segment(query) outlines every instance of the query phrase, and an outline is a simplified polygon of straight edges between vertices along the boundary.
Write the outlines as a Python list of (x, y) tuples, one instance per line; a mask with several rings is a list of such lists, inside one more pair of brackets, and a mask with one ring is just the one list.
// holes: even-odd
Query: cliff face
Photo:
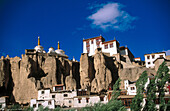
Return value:
[(133, 81), (137, 81), (142, 73), (145, 71), (147, 71), (148, 76), (155, 75), (156, 73), (157, 72), (153, 69), (149, 69), (145, 67), (136, 67), (134, 68), (125, 68), (120, 70), (119, 72), (119, 76), (121, 80), (121, 84), (120, 88), (123, 89), (124, 89), (124, 80), (130, 80), (132, 82)]
[(122, 64), (115, 59), (117, 58), (108, 56), (108, 54), (104, 53), (103, 54), (100, 50), (96, 50), (95, 55), (90, 57), (86, 54), (82, 54), (80, 59), (80, 63), (59, 57), (48, 55), (37, 54), (31, 55), (22, 55), (22, 58), (16, 57), (12, 58), (6, 57), (8, 58), (0, 58), (0, 96), (5, 95), (9, 96), (10, 102), (16, 102), (24, 104), (30, 102), (30, 99), (37, 98), (38, 89), (45, 88), (50, 88), (57, 84), (61, 84), (65, 85), (67, 90), (77, 89), (81, 88), (82, 89), (88, 89), (94, 93), (99, 93), (108, 89), (112, 88), (112, 87), (119, 76), (121, 80), (121, 88), (124, 88), (124, 80), (136, 81), (145, 69), (149, 75), (154, 75), (156, 74), (155, 70), (144, 68), (146, 67), (139, 67), (127, 68), (121, 69)]
[(10, 77), (10, 69), (9, 71), (10, 67), (10, 64), (8, 60), (0, 60), (0, 93), (1, 91), (0, 96), (5, 94), (6, 91), (8, 87), (9, 77), (10, 79), (9, 75)]
[(22, 55), (22, 58), (17, 57), (11, 58), (6, 58), (0, 59), (0, 88), (4, 92), (0, 92), (0, 96), (5, 95), (9, 96), (10, 103), (11, 102), (16, 102), (25, 104), (26, 103), (30, 102), (30, 99), (35, 98), (37, 98), (38, 90), (38, 89), (45, 88), (51, 88), (56, 84), (62, 84), (66, 85), (66, 89), (75, 89), (80, 87), (79, 82), (76, 82), (76, 80), (79, 80), (79, 70), (76, 70), (76, 68), (79, 68), (79, 63), (68, 60), (69, 59), (58, 58), (54, 56), (34, 55)]
[(95, 72), (94, 67), (93, 58), (89, 57), (87, 53), (85, 55), (85, 53), (81, 55), (80, 62), (80, 80), (81, 88), (84, 89), (91, 87), (91, 82), (94, 78)]
[(86, 54), (82, 54), (80, 60), (80, 79), (81, 87), (82, 89), (89, 88), (91, 89), (91, 92), (96, 93), (98, 93), (102, 91), (106, 90), (110, 87), (112, 87), (112, 86), (117, 79), (118, 77), (118, 65), (114, 59), (113, 57), (109, 57), (105, 55), (100, 51), (96, 51), (94, 56), (92, 57), (90, 57)]

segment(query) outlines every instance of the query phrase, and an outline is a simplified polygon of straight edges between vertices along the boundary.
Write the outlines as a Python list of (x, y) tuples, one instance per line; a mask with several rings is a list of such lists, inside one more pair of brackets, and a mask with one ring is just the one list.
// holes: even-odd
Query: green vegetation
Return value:
[(114, 100), (118, 98), (119, 95), (120, 97), (120, 91), (121, 93), (120, 86), (120, 80), (121, 82), (120, 77), (116, 82), (113, 87), (113, 91), (112, 96), (113, 94), (112, 99), (114, 99)]
[(147, 79), (147, 74), (145, 70), (136, 82), (137, 91), (137, 95), (133, 98), (131, 106), (132, 111), (137, 111), (141, 110), (146, 111), (157, 111), (156, 106), (155, 99), (156, 101), (156, 91), (158, 94), (158, 99), (159, 107), (159, 111), (164, 111), (164, 110), (169, 108), (170, 101), (166, 106), (164, 97), (165, 95), (165, 88), (164, 90), (165, 85), (169, 78), (169, 73), (168, 75), (169, 70), (164, 61), (159, 67), (157, 74), (154, 79), (151, 80), (147, 87), (146, 98), (146, 103), (143, 109), (142, 110), (143, 94), (145, 90), (144, 87), (145, 83), (146, 85)]
[(158, 91), (158, 102), (160, 103), (159, 108), (160, 111), (163, 111), (164, 110), (166, 105), (165, 102), (164, 98), (165, 94), (165, 92), (164, 88), (165, 84), (168, 80), (169, 78), (169, 73), (168, 75), (169, 70), (168, 67), (167, 67), (165, 62), (163, 62), (159, 67), (158, 72), (157, 70), (156, 80), (156, 84)]
[(147, 81), (148, 76), (147, 78), (147, 73), (148, 72), (144, 71), (137, 81), (136, 84), (137, 91), (137, 95), (133, 98), (131, 106), (131, 110), (134, 111), (140, 111), (142, 108), (142, 104), (141, 104), (143, 100), (143, 94), (145, 90), (144, 87)]
[(151, 80), (147, 87), (147, 94), (146, 92), (147, 96), (147, 100), (143, 110), (146, 111), (157, 111), (155, 102), (156, 98), (156, 90), (155, 79)]

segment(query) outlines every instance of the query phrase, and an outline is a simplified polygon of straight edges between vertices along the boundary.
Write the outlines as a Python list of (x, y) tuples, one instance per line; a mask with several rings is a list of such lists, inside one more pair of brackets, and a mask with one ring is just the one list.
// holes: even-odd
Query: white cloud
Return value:
[(166, 52), (166, 55), (170, 55), (170, 50), (168, 50), (163, 52)]
[[(97, 5), (98, 8), (99, 6), (101, 7), (97, 9), (96, 12), (89, 16), (88, 15), (88, 19), (93, 21), (92, 23), (92, 27), (96, 28), (100, 28), (104, 30), (109, 29), (121, 30), (122, 31), (126, 30), (130, 28), (132, 28), (131, 23), (137, 18), (131, 16), (126, 12), (121, 9), (122, 7), (122, 5), (118, 3), (109, 3), (107, 4)], [(92, 9), (96, 8), (97, 7), (93, 6), (94, 8), (90, 8)]]

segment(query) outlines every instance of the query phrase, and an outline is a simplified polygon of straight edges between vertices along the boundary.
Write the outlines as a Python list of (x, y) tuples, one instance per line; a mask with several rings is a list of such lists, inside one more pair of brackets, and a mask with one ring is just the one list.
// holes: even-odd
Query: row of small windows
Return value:
[(111, 49), (113, 47), (113, 43), (108, 44), (104, 45), (104, 48), (107, 49), (108, 49), (108, 46), (109, 44)]
[[(108, 44), (104, 45), (104, 48), (107, 49), (108, 49), (108, 45), (109, 45), (111, 49), (113, 47), (113, 43)], [(88, 46), (85, 48), (88, 50), (90, 50), (90, 47)], [(99, 47), (99, 44), (97, 44), (97, 47)]]
[[(96, 43), (100, 42), (102, 40), (100, 39), (96, 39)], [(86, 41), (86, 45), (88, 46), (89, 45), (89, 41)], [(93, 44), (93, 40), (91, 40), (91, 44)]]
[[(104, 101), (104, 97), (100, 97), (100, 101)], [(89, 103), (89, 98), (86, 98), (86, 103)], [(79, 98), (78, 101), (78, 103), (81, 103), (81, 98)]]
[[(154, 55), (151, 56), (153, 60), (155, 57), (155, 55)], [(148, 58), (146, 59), (150, 59), (150, 55), (146, 57)], [(158, 56), (161, 58), (163, 58), (163, 55)]]

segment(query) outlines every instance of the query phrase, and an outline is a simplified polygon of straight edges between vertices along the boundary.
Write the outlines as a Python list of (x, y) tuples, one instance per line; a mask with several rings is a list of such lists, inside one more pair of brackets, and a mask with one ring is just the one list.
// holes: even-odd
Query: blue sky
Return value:
[(83, 38), (90, 38), (98, 36), (101, 34), (107, 41), (112, 40), (116, 37), (120, 44), (121, 47), (127, 45), (135, 57), (141, 57), (144, 61), (144, 54), (163, 51), (168, 51), (170, 48), (169, 42), (170, 40), (170, 1), (168, 0), (104, 0), (61, 0), (0, 0), (0, 55), (5, 55), (7, 54), (11, 57), (20, 56), (25, 53), (25, 49), (33, 49), (37, 44), (37, 38), (39, 35), (41, 40), (41, 44), (47, 52), (49, 47), (53, 47), (57, 50), (57, 42), (60, 41), (61, 49), (63, 49), (71, 60), (73, 56), (79, 61), (82, 51), (82, 42)]

